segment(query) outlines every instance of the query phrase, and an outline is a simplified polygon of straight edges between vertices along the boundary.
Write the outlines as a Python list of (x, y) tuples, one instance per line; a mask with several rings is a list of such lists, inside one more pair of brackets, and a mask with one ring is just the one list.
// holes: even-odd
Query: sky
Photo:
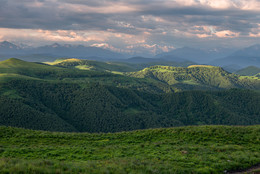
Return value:
[(32, 46), (38, 46), (55, 43), (68, 44), (80, 44), (88, 46), (95, 46), (109, 49), (117, 52), (135, 54), (147, 52), (154, 55), (161, 52), (165, 52), (182, 47), (206, 48), (225, 47), (235, 47), (240, 48), (260, 43), (260, 0), (21, 0), (0, 0), (0, 41), (9, 41), (18, 44), (22, 43)]

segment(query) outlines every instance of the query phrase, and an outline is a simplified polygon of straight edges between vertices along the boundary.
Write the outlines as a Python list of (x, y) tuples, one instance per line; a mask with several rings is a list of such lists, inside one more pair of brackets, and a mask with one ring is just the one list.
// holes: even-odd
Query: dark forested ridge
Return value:
[[(145, 69), (142, 71), (127, 74), (134, 77), (130, 77), (106, 72), (71, 69), (36, 63), (27, 62), (16, 59), (10, 59), (0, 63), (0, 125), (13, 126), (34, 129), (57, 131), (90, 132), (114, 132), (150, 128), (192, 125), (219, 124), (232, 125), (251, 125), (260, 123), (260, 92), (248, 89), (256, 89), (259, 81), (259, 77), (233, 75), (217, 67), (207, 66), (193, 66), (186, 68), (178, 68), (166, 66), (157, 66)], [(198, 90), (188, 91), (190, 89), (196, 89)], [(236, 87), (237, 89), (227, 89)]]
[(1, 95), (0, 100), (0, 125), (15, 126), (34, 129), (61, 131), (100, 132), (113, 132), (140, 129), (160, 127), (167, 127), (189, 125), (216, 124), (235, 125), (251, 125), (260, 123), (260, 110), (259, 105), (260, 101), (260, 97), (259, 93), (248, 90), (233, 89), (225, 91), (217, 91), (213, 92), (207, 91), (187, 91), (176, 93), (161, 94), (140, 92), (140, 91), (119, 88), (97, 84), (92, 84), (82, 87), (77, 84), (40, 82), (32, 80), (13, 80), (1, 86), (4, 89), (12, 89), (16, 92), (9, 94)]

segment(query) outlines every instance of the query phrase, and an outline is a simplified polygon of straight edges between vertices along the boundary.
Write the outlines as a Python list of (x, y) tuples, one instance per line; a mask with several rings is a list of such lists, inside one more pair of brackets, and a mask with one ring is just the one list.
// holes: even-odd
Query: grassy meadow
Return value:
[(191, 126), (187, 127), (166, 128), (139, 130), (129, 132), (111, 133), (66, 133), (35, 131), (24, 129), (8, 127), (0, 127), (0, 163), (1, 173), (224, 173), (248, 168), (256, 164), (260, 163), (260, 126), (250, 126), (246, 127), (240, 126)]

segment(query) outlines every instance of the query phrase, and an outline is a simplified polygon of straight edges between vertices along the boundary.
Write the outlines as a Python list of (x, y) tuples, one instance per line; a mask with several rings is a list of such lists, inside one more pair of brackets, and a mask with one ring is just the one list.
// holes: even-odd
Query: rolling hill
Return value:
[(114, 61), (116, 60), (109, 62), (103, 62), (91, 60), (81, 59), (70, 58), (58, 59), (56, 61), (52, 62), (45, 62), (46, 64), (58, 66), (58, 67), (73, 68), (86, 70), (105, 71), (112, 72), (112, 73), (129, 72), (138, 71), (145, 68), (156, 65), (163, 65), (181, 67), (186, 67), (190, 65), (193, 65), (194, 63), (189, 61), (181, 62), (172, 62), (161, 59), (144, 58), (140, 57), (134, 57), (136, 58), (125, 59)]
[(162, 129), (154, 129), (108, 134), (101, 133), (97, 134), (81, 133), (63, 133), (36, 131), (7, 127), (0, 127), (0, 163), (1, 173), (105, 173), (173, 173), (180, 174), (203, 173), (207, 174), (214, 173), (226, 173), (246, 169), (256, 164), (260, 163), (260, 126), (241, 127), (217, 126), (197, 126), (195, 127), (185, 127)]
[(137, 69), (132, 65), (126, 63), (106, 62), (102, 62), (91, 60), (77, 59), (73, 58), (69, 58), (67, 59), (57, 59), (56, 61), (52, 62), (47, 62), (47, 64), (58, 66), (58, 67), (73, 68), (85, 70), (106, 71), (113, 72), (127, 72), (136, 71)]
[(258, 74), (259, 72), (260, 74), (260, 68), (254, 66), (251, 66), (244, 68), (237, 71), (235, 73), (240, 75), (249, 76), (254, 76)]
[[(194, 65), (187, 68), (163, 66), (155, 66), (136, 72), (132, 72), (128, 74), (130, 77), (106, 72), (74, 69), (54, 66), (38, 63), (27, 62), (16, 59), (10, 59), (0, 63), (0, 125), (13, 126), (34, 129), (57, 131), (92, 132), (112, 132), (159, 127), (166, 127), (188, 125), (214, 124), (241, 125), (260, 124), (259, 92), (240, 89), (222, 90), (235, 87), (239, 88), (258, 89), (259, 78), (255, 77), (240, 76), (228, 73), (220, 68), (211, 66)], [(100, 67), (104, 66), (107, 67), (107, 64), (100, 64)], [(198, 89), (194, 91), (186, 91), (190, 89)], [(208, 91), (208, 89), (216, 89), (216, 91)], [(74, 59), (72, 63), (76, 63)]]
[(0, 125), (12, 126), (33, 129), (60, 131), (87, 132), (114, 132), (148, 128), (165, 127), (188, 125), (221, 124), (230, 125), (248, 125), (260, 123), (260, 108), (258, 107), (260, 102), (260, 96), (258, 92), (243, 90), (239, 90), (217, 91), (213, 92), (207, 91), (189, 91), (164, 94), (143, 92), (130, 89), (125, 89), (112, 86), (106, 86), (96, 83), (82, 84), (48, 81), (44, 81), (24, 79), (18, 80), (13, 79), (1, 84), (0, 93)]
[(93, 71), (85, 71), (75, 70), (64, 68), (52, 66), (40, 63), (28, 62), (19, 59), (13, 58), (3, 61), (0, 62), (0, 73), (5, 74), (17, 74), (32, 77), (40, 78), (45, 79), (58, 78), (62, 79), (63, 78), (83, 77), (98, 76), (108, 76), (111, 74), (101, 72)]
[[(133, 64), (110, 62), (101, 62), (85, 60), (77, 59), (61, 59), (54, 62), (50, 62), (49, 64), (61, 67), (100, 71), (110, 72), (128, 76), (131, 77), (135, 77), (147, 79), (147, 78), (153, 80), (153, 82), (157, 81), (157, 83), (165, 83), (168, 85), (172, 86), (174, 90), (193, 89), (216, 89), (237, 88), (260, 89), (260, 79), (256, 77), (242, 77), (229, 73), (218, 67), (203, 65), (191, 65), (186, 68), (182, 67), (160, 66), (158, 65), (146, 68), (138, 72), (130, 72), (140, 70), (141, 67), (148, 64)], [(160, 65), (165, 63), (161, 62)], [(142, 59), (139, 60), (142, 61)]]
[(168, 84), (177, 88), (179, 87), (183, 89), (203, 89), (207, 88), (210, 89), (214, 89), (239, 88), (260, 89), (260, 79), (256, 77), (245, 77), (231, 74), (219, 67), (204, 65), (193, 65), (186, 68), (181, 67), (159, 66), (154, 66), (140, 70), (142, 71), (128, 73), (129, 77), (145, 78), (149, 78), (157, 80), (161, 82), (164, 82)]
[[(76, 68), (73, 66), (67, 66), (67, 63), (71, 64), (70, 61), (65, 61), (67, 67), (58, 67), (54, 65), (49, 65), (41, 63), (36, 63), (23, 61), (15, 58), (13, 58), (0, 62), (0, 82), (7, 80), (11, 80), (17, 78), (21, 79), (21, 78), (25, 79), (32, 78), (40, 80), (46, 80), (56, 82), (61, 82), (82, 84), (83, 85), (91, 83), (96, 83), (106, 85), (121, 87), (148, 91), (153, 92), (167, 92), (175, 90), (169, 86), (169, 85), (152, 80), (148, 79), (139, 79), (111, 73), (107, 72), (105, 68), (123, 68), (117, 64), (112, 65), (100, 62), (86, 61), (91, 63), (96, 67), (93, 69), (100, 69), (100, 71), (87, 70), (86, 67), (84, 70)], [(78, 62), (79, 60), (77, 58), (75, 62), (73, 58), (73, 64)]]

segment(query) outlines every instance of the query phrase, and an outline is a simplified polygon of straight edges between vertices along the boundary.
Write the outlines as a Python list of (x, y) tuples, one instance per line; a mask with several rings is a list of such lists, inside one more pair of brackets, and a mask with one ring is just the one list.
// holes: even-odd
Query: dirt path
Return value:
[(227, 173), (230, 174), (260, 174), (260, 164), (258, 164), (246, 170), (239, 171), (229, 172)]

